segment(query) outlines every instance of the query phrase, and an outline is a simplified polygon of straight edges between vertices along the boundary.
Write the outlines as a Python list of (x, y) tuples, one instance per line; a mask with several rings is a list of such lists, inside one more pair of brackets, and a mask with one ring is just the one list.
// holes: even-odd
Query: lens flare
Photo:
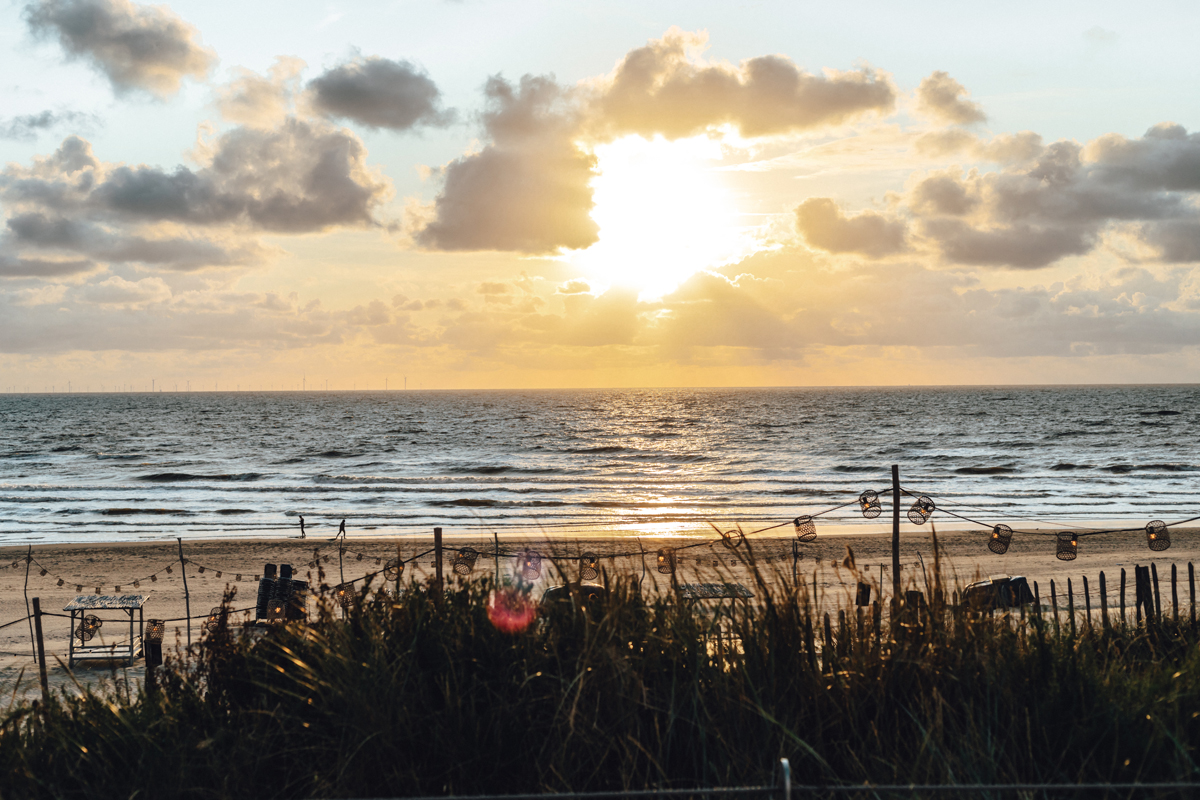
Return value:
[(512, 634), (519, 633), (527, 629), (537, 616), (537, 608), (527, 594), (512, 588), (504, 588), (492, 592), (487, 609), (488, 618), (495, 627), (502, 632)]

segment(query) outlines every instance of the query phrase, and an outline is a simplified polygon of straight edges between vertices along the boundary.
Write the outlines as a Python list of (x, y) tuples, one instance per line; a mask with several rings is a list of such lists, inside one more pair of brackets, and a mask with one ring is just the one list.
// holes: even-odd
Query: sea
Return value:
[[(618, 389), (608, 390), (0, 394), (0, 545), (141, 541), (186, 538), (269, 538), (297, 535), (301, 516), (310, 536), (332, 536), (343, 520), (350, 536), (427, 536), (436, 525), (448, 533), (672, 535), (739, 526), (748, 533), (811, 514), (826, 531), (881, 531), (891, 524), (892, 465), (898, 466), (904, 512), (918, 495), (927, 495), (947, 526), (1008, 524), (1015, 529), (1078, 525), (1138, 527), (1155, 518), (1169, 523), (1200, 515), (1200, 385), (1156, 386), (881, 388)], [(881, 495), (880, 518), (863, 519), (858, 498), (868, 489)]]

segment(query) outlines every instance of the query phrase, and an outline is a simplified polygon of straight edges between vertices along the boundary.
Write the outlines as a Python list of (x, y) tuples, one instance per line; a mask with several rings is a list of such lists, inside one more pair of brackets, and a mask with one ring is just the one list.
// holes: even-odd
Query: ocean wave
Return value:
[(567, 449), (562, 452), (573, 454), (595, 454), (612, 453), (629, 451), (631, 448), (618, 445), (611, 445), (607, 446), (598, 446), (587, 448), (571, 449)]
[(962, 467), (954, 470), (955, 474), (966, 475), (999, 475), (1016, 473), (1018, 470), (1011, 466), (973, 467)]
[(154, 515), (185, 516), (194, 516), (196, 512), (179, 509), (157, 509), (130, 507), (128, 508), (108, 508), (100, 510), (99, 513), (108, 516)]
[(832, 471), (838, 473), (877, 473), (883, 476), (885, 469), (875, 465), (836, 465), (832, 467)]
[(163, 472), (137, 476), (136, 480), (154, 483), (172, 483), (198, 481), (225, 481), (238, 482), (257, 481), (266, 476), (262, 473), (251, 472), (247, 473), (206, 475), (179, 472)]

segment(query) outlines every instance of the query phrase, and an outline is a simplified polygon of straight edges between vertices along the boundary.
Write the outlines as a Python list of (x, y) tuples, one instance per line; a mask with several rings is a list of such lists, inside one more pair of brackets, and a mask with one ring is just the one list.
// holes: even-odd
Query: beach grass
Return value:
[(789, 757), (795, 781), (803, 784), (1146, 782), (1195, 779), (1200, 727), (1200, 636), (1190, 623), (1162, 620), (1148, 627), (1080, 627), (1077, 635), (1039, 614), (974, 615), (933, 602), (920, 610), (864, 609), (863, 621), (822, 606), (808, 583), (764, 568), (757, 575), (754, 601), (727, 603), (720, 614), (683, 602), (673, 590), (641, 591), (638, 573), (604, 574), (608, 597), (582, 611), (569, 603), (544, 608), (529, 625), (496, 625), (496, 593), (521, 592), (521, 586), (497, 587), (489, 575), (469, 578), (440, 593), (429, 583), (411, 583), (398, 596), (364, 585), (344, 610), (322, 594), (312, 619), (255, 636), (221, 626), (188, 655), (171, 656), (141, 692), (114, 681), (108, 688), (56, 693), (47, 703), (9, 707), (0, 724), (0, 797), (378, 797), (770, 784), (778, 758)]

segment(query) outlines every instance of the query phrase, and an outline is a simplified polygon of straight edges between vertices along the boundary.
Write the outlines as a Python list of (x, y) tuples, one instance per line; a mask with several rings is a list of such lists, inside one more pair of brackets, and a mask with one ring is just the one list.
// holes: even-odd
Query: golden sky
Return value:
[(1106, 6), (1052, 13), (1036, 31), (1020, 26), (1021, 3), (1005, 17), (947, 20), (939, 3), (913, 4), (907, 17), (872, 3), (853, 13), (766, 2), (738, 13), (727, 6), (599, 3), (586, 12), (533, 3), (361, 4), (135, 4), (122, 0), (38, 0), (9, 8), (0, 169), (0, 390), (161, 390), (310, 389), (1195, 382), (1200, 361), (1200, 135), (1187, 5), (1153, 23)]

